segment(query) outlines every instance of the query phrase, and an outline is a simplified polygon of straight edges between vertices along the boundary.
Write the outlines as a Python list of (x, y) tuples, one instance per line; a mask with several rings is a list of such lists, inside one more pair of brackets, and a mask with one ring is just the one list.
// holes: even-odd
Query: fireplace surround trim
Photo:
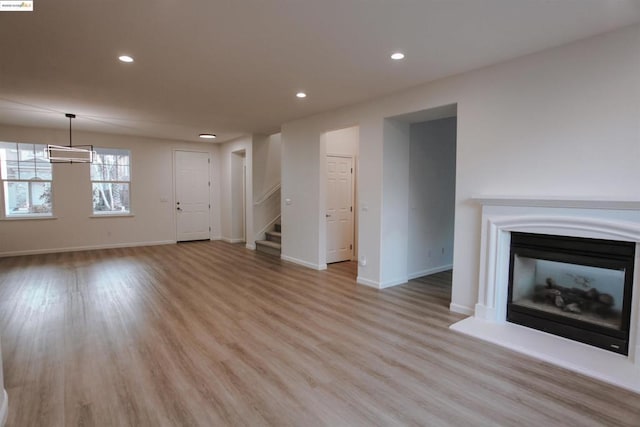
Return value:
[[(562, 366), (621, 386), (640, 393), (640, 262), (640, 201), (584, 200), (550, 198), (546, 199), (490, 197), (472, 199), (482, 204), (480, 263), (478, 297), (473, 316), (455, 324), (451, 328)], [(506, 316), (511, 232), (520, 232), (635, 242), (636, 249), (631, 308), (629, 347), (629, 355), (625, 356), (506, 322)], [(551, 342), (556, 343), (564, 349), (560, 352), (544, 347)], [(586, 353), (591, 357), (577, 357)]]

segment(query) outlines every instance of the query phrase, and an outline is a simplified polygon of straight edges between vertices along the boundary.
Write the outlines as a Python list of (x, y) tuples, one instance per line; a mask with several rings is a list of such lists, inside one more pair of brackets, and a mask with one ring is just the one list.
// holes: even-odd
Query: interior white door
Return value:
[(326, 228), (327, 232), (326, 241), (327, 253), (325, 262), (330, 263), (350, 260), (352, 256), (354, 230), (353, 223), (353, 165), (352, 157), (327, 156), (327, 177)]
[(175, 185), (177, 225), (177, 241), (201, 240), (210, 238), (210, 201), (209, 154), (204, 152), (175, 151)]

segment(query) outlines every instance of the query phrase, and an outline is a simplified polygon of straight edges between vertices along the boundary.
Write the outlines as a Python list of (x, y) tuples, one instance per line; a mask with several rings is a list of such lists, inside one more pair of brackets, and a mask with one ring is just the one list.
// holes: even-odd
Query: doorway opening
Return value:
[[(409, 280), (416, 280), (430, 286), (434, 283), (441, 283), (450, 303), (451, 282), (453, 266), (456, 174), (457, 106), (452, 104), (385, 119), (384, 155), (383, 164), (383, 220), (384, 226), (382, 248), (382, 287), (403, 283)], [(435, 280), (422, 280), (427, 276)]]
[(246, 226), (246, 190), (247, 192), (246, 183), (246, 150), (239, 150), (231, 153), (231, 239), (232, 243), (246, 242), (247, 237)]
[(326, 264), (357, 260), (358, 221), (357, 212), (357, 172), (359, 137), (359, 127), (355, 126), (347, 128), (325, 132), (321, 137), (321, 187), (320, 195), (321, 204), (324, 208), (320, 218), (321, 226), (320, 252), (324, 257), (324, 261), (320, 264)]

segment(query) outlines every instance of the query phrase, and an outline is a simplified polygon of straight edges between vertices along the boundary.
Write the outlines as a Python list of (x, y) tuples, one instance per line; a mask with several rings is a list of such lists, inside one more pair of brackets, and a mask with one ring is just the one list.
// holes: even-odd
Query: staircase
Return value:
[(256, 250), (264, 253), (280, 257), (281, 251), (281, 223), (275, 223), (273, 231), (266, 231), (266, 240), (258, 240), (255, 242), (256, 246)]

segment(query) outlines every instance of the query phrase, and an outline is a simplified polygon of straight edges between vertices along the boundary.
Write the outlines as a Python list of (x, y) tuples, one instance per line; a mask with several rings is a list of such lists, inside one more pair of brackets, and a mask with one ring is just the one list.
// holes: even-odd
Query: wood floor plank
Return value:
[(348, 262), (331, 265), (327, 271), (310, 270), (224, 242), (197, 242), (185, 244), (27, 256), (0, 259), (0, 327), (6, 388), (10, 396), (8, 426), (268, 426), (414, 425), (437, 426), (640, 426), (640, 396), (449, 330), (447, 326), (463, 317), (450, 312), (451, 272), (443, 272), (382, 291), (356, 285), (356, 264)]

